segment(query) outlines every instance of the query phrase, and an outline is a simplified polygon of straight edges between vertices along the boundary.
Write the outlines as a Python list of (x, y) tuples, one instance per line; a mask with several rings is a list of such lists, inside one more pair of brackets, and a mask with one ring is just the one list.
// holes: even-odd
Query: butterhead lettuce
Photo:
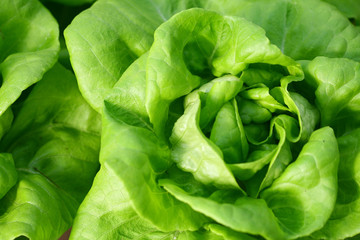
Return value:
[[(19, 0), (12, 3), (5, 1), (0, 11), (0, 48), (3, 54), (0, 65), (2, 80), (0, 93), (0, 239), (58, 239), (66, 230), (71, 229), (70, 239), (179, 239), (186, 240), (207, 239), (211, 240), (292, 239), (335, 239), (356, 238), (360, 233), (360, 131), (360, 35), (356, 1), (345, 1), (341, 6), (333, 1), (307, 0), (196, 0), (133, 0), (99, 0), (90, 5), (87, 0), (45, 2)], [(47, 8), (58, 16), (56, 5), (67, 11), (78, 11), (71, 24), (63, 26), (64, 20), (53, 18)], [(57, 33), (57, 21), (65, 32)], [(59, 56), (59, 42), (65, 43)], [(71, 65), (61, 66), (70, 60)]]

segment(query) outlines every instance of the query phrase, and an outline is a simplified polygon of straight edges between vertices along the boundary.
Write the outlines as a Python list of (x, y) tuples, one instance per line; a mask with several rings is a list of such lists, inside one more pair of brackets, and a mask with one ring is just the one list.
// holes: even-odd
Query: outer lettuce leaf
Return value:
[(18, 175), (16, 170), (15, 167), (12, 156), (9, 154), (0, 154), (0, 199), (16, 184)]
[(205, 0), (201, 2), (201, 6), (207, 9), (213, 10), (223, 14), (243, 17), (264, 28), (267, 36), (271, 42), (280, 48), (283, 53), (297, 60), (306, 59), (311, 60), (317, 56), (338, 57), (345, 57), (360, 61), (360, 32), (350, 23), (346, 17), (335, 8), (325, 3), (318, 0), (276, 0), (272, 1), (262, 0), (219, 0), (209, 1)]
[(343, 239), (351, 237), (360, 233), (360, 226), (359, 222), (360, 216), (360, 197), (359, 199), (360, 188), (360, 129), (357, 129), (337, 139), (338, 140), (340, 155), (340, 159), (338, 177), (338, 182), (339, 186), (337, 199), (334, 210), (329, 220), (321, 230), (313, 234), (314, 238), (339, 239)]
[(149, 120), (145, 106), (144, 100), (145, 98), (146, 74), (145, 69), (147, 58), (147, 54), (144, 54), (133, 63), (127, 69), (116, 84), (114, 86), (110, 94), (106, 97), (106, 101), (116, 105), (117, 111), (121, 111), (124, 113), (122, 115), (127, 117), (128, 120), (122, 119), (122, 121), (128, 122), (134, 125), (141, 126), (151, 129), (152, 127)]
[(97, 0), (42, 0), (42, 2), (56, 2), (62, 4), (71, 6), (75, 6), (87, 4), (95, 2)]
[[(70, 228), (78, 206), (89, 189), (95, 174), (98, 168), (99, 134), (100, 119), (98, 115), (85, 101), (78, 90), (75, 79), (72, 73), (57, 63), (33, 89), (27, 98), (21, 105), (17, 113), (12, 126), (1, 142), (2, 151), (11, 152), (14, 158), (13, 177), (19, 174), (19, 179), (16, 185), (1, 199), (0, 208), (0, 239), (13, 239), (20, 236), (24, 236), (33, 239), (58, 239), (64, 232)], [(10, 188), (15, 183), (8, 181), (6, 187)], [(9, 159), (11, 155), (2, 155)]]
[(260, 235), (268, 239), (284, 239), (283, 233), (278, 223), (276, 218), (266, 204), (264, 200), (245, 197), (238, 198), (234, 196), (234, 202), (230, 203), (224, 202), (220, 202), (208, 198), (196, 196), (192, 196), (171, 181), (165, 179), (160, 181), (160, 183), (164, 188), (178, 199), (190, 205), (194, 209), (212, 218), (217, 222), (237, 231)]
[(0, 200), (0, 238), (6, 240), (11, 240), (21, 236), (24, 236), (30, 239), (56, 239), (71, 226), (78, 204), (72, 197), (65, 192), (61, 190), (53, 183), (44, 176), (37, 173), (19, 170), (19, 181), (8, 193), (4, 198)]
[[(193, 231), (198, 229), (205, 223), (209, 221), (206, 217), (192, 210), (188, 205), (178, 201), (158, 186), (156, 181), (157, 175), (164, 172), (169, 166), (170, 152), (167, 146), (158, 139), (153, 131), (143, 127), (129, 124), (126, 114), (123, 111), (119, 110), (110, 103), (106, 102), (106, 110), (103, 114), (103, 125), (101, 157), (102, 164), (106, 163), (122, 181), (129, 195), (135, 211), (142, 217), (148, 220), (158, 228), (163, 231), (177, 231), (189, 230)], [(127, 120), (124, 123), (123, 119)]]
[(0, 140), (4, 134), (10, 129), (12, 123), (13, 117), (13, 113), (11, 109), (9, 107), (0, 117)]
[(359, 25), (360, 23), (360, 2), (356, 0), (344, 0), (340, 2), (335, 0), (323, 0), (321, 1), (327, 2), (335, 6), (347, 17), (357, 25)]
[(281, 227), (285, 232), (288, 238), (296, 238), (309, 235), (314, 231), (322, 228), (330, 216), (335, 204), (337, 188), (337, 174), (339, 159), (339, 155), (337, 142), (332, 129), (327, 126), (313, 132), (309, 140), (305, 145), (295, 162), (289, 165), (282, 174), (270, 187), (262, 192), (261, 198), (265, 199), (267, 203), (281, 223)]
[(100, 129), (100, 116), (84, 101), (77, 88), (76, 81), (72, 73), (65, 69), (60, 65), (55, 65), (34, 88), (18, 113), (13, 125), (8, 133), (0, 144), (2, 151), (11, 152), (13, 155), (16, 167), (35, 169), (48, 177), (54, 182), (74, 197), (80, 202), (89, 189), (93, 178), (98, 168), (98, 156), (100, 141), (99, 133)]
[(0, 90), (0, 116), (16, 101), (24, 90), (41, 79), (44, 73), (52, 67), (56, 61), (59, 48), (58, 36), (59, 36), (58, 24), (48, 11), (36, 0), (3, 0), (0, 10), (0, 27), (1, 31), (0, 44), (0, 71), (2, 75), (2, 84)]
[(211, 231), (224, 237), (224, 239), (229, 240), (254, 240), (257, 238), (254, 238), (246, 234), (239, 232), (234, 231), (228, 228), (218, 224), (210, 224), (205, 228), (207, 228)]
[(128, 0), (124, 1), (108, 0), (98, 1), (90, 8), (80, 13), (67, 28), (64, 33), (72, 64), (74, 70), (79, 84), (79, 87), (84, 97), (94, 109), (101, 113), (104, 98), (109, 94), (111, 89), (131, 63), (149, 49), (153, 41), (153, 32), (165, 19), (158, 7), (149, 0), (134, 1)]
[(278, 64), (288, 68), (289, 72), (294, 75), (302, 75), (301, 71), (293, 60), (282, 54), (280, 50), (275, 46), (269, 43), (269, 40), (265, 36), (265, 32), (257, 26), (241, 18), (223, 17), (213, 12), (206, 11), (202, 9), (190, 9), (174, 16), (157, 29), (154, 36), (155, 40), (149, 52), (147, 67), (146, 68), (147, 72), (146, 105), (149, 115), (151, 121), (157, 134), (162, 135), (166, 123), (169, 105), (174, 100), (191, 92), (192, 90), (200, 85), (200, 80), (199, 76), (193, 75), (187, 67), (182, 56), (185, 48), (189, 42), (198, 40), (202, 42), (206, 42), (206, 48), (197, 51), (204, 51), (202, 58), (206, 60), (214, 76), (220, 76), (226, 74), (237, 75), (251, 63), (258, 62), (274, 64)]
[(131, 204), (131, 200), (127, 192), (121, 179), (118, 178), (112, 169), (105, 164), (98, 173), (94, 181), (93, 186), (78, 210), (71, 233), (70, 239), (116, 239), (120, 237), (123, 239), (159, 239), (155, 237), (157, 234), (161, 235), (161, 239), (165, 239), (165, 235), (174, 235), (162, 233), (158, 230), (149, 222), (138, 216)]
[[(92, 188), (77, 212), (77, 216), (73, 225), (70, 239), (116, 239), (120, 238), (125, 240), (128, 239), (151, 240), (171, 240), (175, 239), (192, 240), (202, 239), (207, 240), (223, 240), (228, 239), (226, 234), (218, 231), (207, 231), (203, 229), (195, 232), (187, 231), (183, 231), (163, 232), (158, 229), (148, 221), (138, 215), (132, 206), (130, 197), (122, 181), (107, 163), (105, 162), (95, 179), (94, 184)], [(222, 230), (229, 234), (232, 232), (228, 230)], [(247, 240), (252, 238), (243, 238)], [(238, 236), (242, 236), (240, 233)]]
[(347, 59), (335, 59), (323, 57), (318, 57), (304, 66), (304, 68), (306, 75), (306, 82), (315, 89), (315, 100), (318, 108), (321, 114), (321, 122), (322, 126), (330, 125), (335, 126), (342, 124), (347, 121), (360, 123), (360, 110), (356, 103), (360, 97), (360, 63)]

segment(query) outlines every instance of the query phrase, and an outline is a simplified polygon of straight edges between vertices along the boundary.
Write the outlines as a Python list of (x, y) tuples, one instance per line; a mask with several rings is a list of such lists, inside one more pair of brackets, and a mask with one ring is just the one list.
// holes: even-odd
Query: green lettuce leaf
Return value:
[(344, 0), (340, 2), (335, 0), (321, 0), (323, 1), (331, 4), (337, 7), (345, 16), (349, 18), (349, 20), (358, 25), (360, 24), (360, 2), (355, 0)]
[(322, 57), (318, 57), (304, 66), (304, 68), (306, 75), (306, 82), (315, 89), (315, 103), (316, 103), (321, 115), (321, 125), (325, 126), (329, 125), (334, 126), (342, 125), (348, 121), (352, 122), (352, 125), (360, 124), (360, 110), (356, 103), (359, 101), (360, 95), (360, 63), (344, 58), (337, 59)]
[(224, 161), (227, 163), (231, 163), (244, 162), (248, 156), (249, 146), (246, 137), (244, 128), (239, 114), (237, 102), (234, 98), (233, 101), (224, 104), (217, 114), (216, 118), (212, 127), (210, 136), (210, 140), (218, 146), (221, 150), (224, 156)]
[(41, 79), (44, 73), (50, 69), (56, 62), (59, 49), (59, 43), (58, 39), (59, 35), (58, 24), (48, 11), (36, 0), (3, 0), (0, 10), (0, 71), (2, 78), (0, 93), (0, 116), (17, 100), (23, 91)]
[(337, 239), (343, 239), (351, 237), (359, 233), (360, 231), (359, 225), (360, 213), (360, 200), (359, 196), (360, 190), (360, 178), (359, 174), (360, 168), (360, 129), (357, 129), (339, 138), (338, 140), (340, 155), (340, 159), (338, 177), (338, 182), (339, 186), (338, 190), (338, 194), (334, 210), (328, 221), (324, 227), (312, 235), (316, 238)]
[(192, 196), (171, 181), (165, 179), (160, 181), (160, 183), (164, 188), (178, 199), (190, 205), (194, 209), (212, 218), (216, 221), (234, 230), (263, 236), (268, 239), (284, 239), (284, 235), (278, 223), (276, 218), (272, 212), (267, 206), (264, 200), (245, 197), (237, 198), (235, 195), (232, 203), (218, 201), (204, 197)]
[(44, 176), (35, 172), (31, 172), (23, 170), (19, 170), (19, 182), (9, 191), (5, 197), (0, 200), (0, 238), (6, 240), (11, 240), (19, 237), (24, 236), (30, 239), (57, 239), (70, 227), (78, 205), (77, 201), (65, 192), (60, 189), (52, 182)]
[(120, 111), (110, 103), (106, 101), (106, 110), (103, 114), (103, 127), (101, 156), (101, 164), (106, 163), (123, 182), (126, 189), (130, 197), (134, 209), (139, 215), (148, 220), (158, 228), (163, 231), (189, 230), (193, 231), (199, 229), (204, 223), (209, 222), (207, 218), (191, 209), (188, 205), (178, 201), (157, 185), (156, 178), (168, 168), (170, 163), (170, 152), (167, 146), (156, 136), (154, 132), (146, 128), (140, 126), (132, 125), (122, 119), (127, 117), (121, 109)]
[(100, 140), (99, 133), (101, 124), (99, 115), (87, 104), (79, 93), (74, 75), (57, 63), (34, 88), (27, 99), (24, 102), (16, 118), (12, 127), (6, 135), (0, 145), (2, 152), (12, 152), (16, 168), (26, 168), (35, 169), (48, 177), (54, 182), (74, 197), (80, 202), (89, 189), (93, 178), (97, 171), (99, 166), (98, 159)]
[(67, 28), (64, 33), (70, 56), (72, 66), (76, 75), (80, 89), (84, 97), (94, 109), (101, 113), (104, 98), (109, 94), (111, 89), (131, 63), (149, 49), (153, 41), (153, 34), (155, 30), (162, 22), (166, 20), (162, 14), (154, 4), (150, 0), (134, 1), (129, 0), (125, 1), (107, 0), (95, 2), (93, 6), (79, 14)]
[(157, 234), (161, 235), (161, 239), (165, 239), (165, 235), (174, 235), (172, 234), (166, 234), (161, 232), (157, 229), (149, 222), (137, 215), (132, 206), (130, 197), (121, 180), (116, 175), (114, 171), (105, 164), (98, 173), (94, 181), (93, 186), (85, 199), (82, 203), (77, 213), (72, 230), (70, 239), (115, 239), (120, 237), (123, 239), (159, 239), (155, 237)]
[(197, 180), (205, 184), (213, 184), (218, 187), (239, 188), (234, 177), (223, 161), (221, 151), (200, 132), (198, 124), (200, 104), (200, 98), (196, 102), (188, 104), (184, 114), (176, 123), (174, 127), (173, 134), (170, 139), (173, 148), (172, 155), (172, 159), (177, 163), (178, 167), (186, 171), (193, 173)]
[(267, 203), (281, 223), (280, 225), (288, 237), (292, 239), (309, 235), (314, 231), (322, 228), (330, 216), (335, 205), (337, 188), (337, 174), (339, 159), (339, 153), (336, 139), (334, 135), (333, 130), (329, 127), (324, 127), (313, 132), (309, 140), (303, 148), (295, 162), (289, 165), (280, 177), (276, 179), (270, 187), (262, 192), (261, 196)]
[(182, 56), (185, 48), (190, 41), (202, 41), (207, 43), (205, 49), (198, 49), (199, 53), (208, 62), (213, 74), (218, 77), (227, 74), (237, 75), (248, 66), (248, 64), (256, 62), (278, 64), (288, 68), (289, 72), (294, 75), (302, 75), (301, 71), (293, 60), (282, 54), (278, 48), (270, 43), (262, 29), (252, 23), (240, 18), (224, 17), (215, 13), (201, 9), (191, 9), (175, 15), (157, 29), (154, 36), (155, 40), (149, 52), (148, 61), (146, 69), (147, 71), (146, 106), (149, 114), (150, 120), (154, 125), (154, 128), (158, 135), (162, 135), (166, 123), (169, 105), (174, 100), (191, 92), (192, 90), (200, 85), (200, 77), (191, 73), (187, 67)]
[(9, 107), (0, 117), (0, 140), (4, 134), (10, 129), (12, 123), (13, 117), (13, 113), (11, 109)]
[(41, 1), (45, 3), (48, 2), (54, 2), (62, 4), (71, 6), (75, 6), (87, 4), (95, 2), (97, 0), (43, 0)]
[[(71, 239), (296, 239), (339, 239), (359, 235), (357, 203), (358, 198), (357, 169), (360, 102), (359, 86), (360, 32), (354, 25), (357, 21), (356, 5), (349, 10), (347, 0), (339, 9), (320, 0), (180, 0), (137, 0), (133, 1), (99, 0), (75, 18), (65, 31), (65, 38), (78, 86), (73, 75), (57, 64), (35, 87), (26, 100), (26, 94), (0, 117), (0, 151), (6, 163), (4, 170), (0, 169), (0, 180), (4, 179), (0, 191), (11, 210), (14, 204), (9, 199), (23, 179), (24, 171), (31, 177), (40, 176), (56, 187), (51, 196), (64, 193), (74, 204), (74, 208), (65, 204), (63, 208), (71, 213), (69, 218), (60, 220), (60, 225), (69, 227), (73, 217), (72, 211), (82, 202), (72, 228)], [(59, 227), (49, 227), (45, 233), (56, 239), (60, 234)], [(69, 64), (64, 43), (60, 62)], [(100, 169), (90, 190), (91, 181), (99, 168), (98, 155), (100, 149)], [(4, 210), (0, 208), (0, 219), (7, 216)], [(31, 231), (21, 230), (24, 237)], [(67, 4), (68, 0), (54, 0)], [(43, 238), (38, 232), (34, 237)], [(58, 17), (61, 29), (63, 21)], [(71, 2), (77, 4), (88, 0)]]
[(18, 175), (16, 170), (15, 167), (13, 159), (11, 155), (12, 154), (0, 154), (0, 199), (16, 184)]
[[(201, 6), (207, 9), (213, 10), (225, 15), (238, 16), (243, 17), (262, 27), (266, 32), (266, 34), (272, 43), (279, 47), (283, 53), (297, 60), (301, 60), (306, 59), (311, 60), (317, 56), (338, 57), (345, 57), (360, 61), (360, 33), (348, 20), (344, 15), (335, 8), (324, 2), (317, 0), (276, 0), (272, 1), (262, 0), (213, 0), (205, 0), (201, 2)], [(345, 5), (342, 1), (340, 5)]]

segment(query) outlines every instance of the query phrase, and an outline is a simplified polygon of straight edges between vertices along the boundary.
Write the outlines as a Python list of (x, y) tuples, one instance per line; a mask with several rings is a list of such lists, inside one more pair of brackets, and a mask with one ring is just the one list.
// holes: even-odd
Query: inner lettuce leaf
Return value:
[(297, 63), (290, 58), (282, 54), (278, 48), (270, 43), (262, 29), (242, 18), (224, 17), (216, 13), (199, 9), (190, 9), (174, 16), (168, 21), (161, 25), (156, 31), (154, 35), (155, 40), (149, 52), (148, 61), (146, 68), (147, 72), (146, 76), (147, 80), (146, 93), (146, 107), (155, 130), (159, 135), (163, 133), (167, 118), (168, 110), (170, 103), (176, 99), (187, 94), (200, 85), (200, 78), (189, 71), (182, 57), (185, 46), (191, 41), (202, 41), (206, 40), (208, 48), (201, 52), (201, 45), (198, 51), (207, 62), (214, 76), (218, 77), (226, 74), (237, 75), (251, 63), (257, 63), (255, 62), (276, 64), (284, 66), (292, 75), (301, 77), (302, 73)]
[(4, 127), (4, 121), (8, 126), (11, 121), (10, 117), (4, 117), (4, 115), (9, 115), (10, 107), (20, 96), (23, 91), (35, 83), (42, 79), (43, 74), (47, 71), (56, 63), (59, 50), (59, 35), (58, 24), (46, 8), (42, 6), (40, 2), (36, 0), (4, 0), (1, 5), (0, 12), (0, 72), (2, 77), (0, 83), (0, 137), (8, 127)]

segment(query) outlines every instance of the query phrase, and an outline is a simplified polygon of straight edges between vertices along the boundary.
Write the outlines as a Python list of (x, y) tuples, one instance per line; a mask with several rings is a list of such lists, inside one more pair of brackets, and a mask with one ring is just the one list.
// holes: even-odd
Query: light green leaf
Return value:
[[(200, 5), (206, 9), (213, 10), (225, 15), (239, 16), (251, 21), (263, 28), (271, 42), (280, 48), (283, 53), (297, 60), (301, 60), (306, 59), (311, 60), (317, 56), (338, 57), (344, 57), (360, 61), (360, 33), (348, 20), (344, 15), (335, 8), (326, 3), (316, 0), (275, 0), (271, 1), (265, 0), (258, 0), (254, 1), (244, 0), (203, 0)], [(342, 2), (338, 5), (345, 5)]]
[(295, 162), (289, 165), (280, 177), (276, 179), (270, 187), (262, 192), (261, 196), (267, 203), (281, 223), (281, 227), (285, 232), (288, 238), (295, 238), (305, 236), (323, 227), (329, 217), (335, 205), (337, 188), (337, 175), (339, 156), (337, 142), (332, 129), (327, 126), (313, 132), (309, 140), (303, 148)]
[(209, 229), (209, 230), (219, 235), (224, 237), (224, 239), (229, 240), (254, 240), (257, 238), (254, 238), (246, 234), (239, 232), (234, 231), (229, 228), (223, 226), (218, 224), (210, 224), (205, 227)]
[[(287, 139), (293, 139), (292, 135), (294, 134), (292, 129), (298, 130), (296, 122), (291, 117), (284, 115), (280, 115), (272, 119), (271, 128), (276, 130), (276, 134), (279, 138), (278, 145), (262, 143), (257, 147), (254, 148), (245, 163), (241, 163), (229, 164), (228, 165), (236, 177), (241, 180), (249, 180), (246, 184), (248, 189), (248, 193), (252, 196), (257, 196), (262, 189), (271, 185), (272, 181), (278, 177), (279, 177), (282, 172), (292, 159), (292, 158)], [(269, 165), (267, 169), (264, 170), (265, 174), (262, 177), (262, 173), (256, 174), (267, 165)], [(297, 136), (299, 132), (295, 132), (295, 136)], [(270, 136), (273, 134), (271, 129)]]
[(52, 67), (56, 61), (59, 48), (58, 36), (59, 36), (58, 24), (48, 11), (36, 0), (3, 0), (0, 10), (0, 71), (2, 75), (2, 84), (0, 90), (0, 116), (17, 100), (23, 91), (41, 79), (44, 73)]
[(175, 199), (157, 185), (156, 179), (158, 175), (163, 173), (170, 165), (170, 152), (167, 146), (159, 140), (152, 130), (142, 127), (129, 125), (121, 120), (123, 111), (118, 112), (111, 104), (106, 102), (106, 107), (103, 116), (103, 122), (101, 158), (101, 163), (105, 164), (114, 171), (118, 178), (120, 178), (130, 197), (133, 208), (140, 216), (148, 220), (159, 229), (163, 231), (180, 231), (187, 230), (194, 231), (198, 229), (205, 223), (209, 221), (206, 217), (194, 211), (187, 205)]
[(224, 104), (220, 110), (217, 115), (214, 123), (212, 127), (210, 136), (210, 140), (214, 143), (220, 148), (222, 152), (226, 163), (231, 163), (244, 162), (248, 154), (249, 148), (244, 129), (238, 111), (237, 103), (235, 99), (234, 99), (229, 103)]
[(329, 220), (321, 230), (312, 235), (317, 238), (338, 239), (346, 239), (360, 233), (360, 173), (360, 130), (359, 128), (337, 139), (338, 140), (340, 155), (340, 159), (338, 175), (338, 195), (334, 210)]
[[(224, 104), (234, 98), (240, 91), (242, 89), (243, 83), (239, 78), (229, 75), (227, 75), (222, 77), (214, 79), (208, 84), (213, 86), (206, 92), (205, 90), (205, 96), (202, 97), (202, 107), (200, 115), (200, 128), (206, 128), (213, 120), (217, 114)], [(202, 88), (199, 89), (200, 93), (202, 93)], [(203, 85), (204, 88), (208, 88), (207, 86)]]
[(237, 96), (237, 100), (239, 105), (239, 114), (243, 123), (246, 124), (256, 123), (257, 124), (262, 124), (267, 122), (271, 120), (272, 116), (271, 112), (267, 109), (252, 101)]
[(158, 135), (161, 136), (167, 119), (168, 110), (170, 103), (176, 99), (189, 93), (200, 84), (200, 80), (199, 76), (193, 75), (187, 67), (182, 56), (185, 48), (189, 42), (196, 41), (207, 42), (203, 58), (209, 62), (208, 66), (212, 71), (213, 75), (218, 77), (227, 74), (237, 75), (250, 64), (254, 62), (276, 64), (286, 67), (292, 75), (302, 74), (298, 66), (293, 60), (282, 54), (280, 50), (275, 46), (271, 44), (265, 36), (265, 32), (257, 26), (241, 18), (229, 17), (223, 17), (215, 13), (200, 9), (190, 9), (175, 15), (169, 20), (163, 24), (155, 31), (154, 42), (150, 50), (147, 65), (147, 77), (146, 106), (149, 113), (150, 121), (154, 124), (154, 128)]
[(240, 78), (247, 86), (252, 87), (259, 84), (264, 85), (271, 89), (272, 88), (277, 86), (280, 84), (280, 80), (283, 76), (287, 75), (286, 69), (285, 68), (278, 65), (261, 64), (253, 63), (255, 64), (250, 64), (248, 69), (244, 70), (241, 75)]
[(193, 196), (189, 194), (169, 180), (161, 180), (159, 183), (170, 193), (178, 199), (190, 205), (193, 209), (202, 213), (212, 218), (217, 222), (237, 231), (256, 235), (260, 235), (268, 239), (284, 239), (284, 235), (279, 226), (277, 220), (270, 209), (267, 206), (264, 200), (260, 199), (255, 199), (246, 197), (234, 196), (234, 202), (220, 202), (208, 198), (197, 196)]
[(18, 237), (24, 236), (30, 239), (58, 239), (72, 224), (72, 220), (76, 212), (78, 206), (77, 202), (65, 192), (61, 190), (49, 180), (45, 176), (31, 172), (20, 170), (18, 183), (10, 190), (4, 198), (0, 200), (0, 238), (6, 240), (12, 240)]
[[(257, 197), (262, 190), (268, 187), (272, 184), (274, 180), (280, 176), (288, 165), (292, 160), (292, 153), (288, 142), (286, 139), (287, 133), (283, 126), (275, 124), (276, 131), (279, 136), (279, 141), (277, 146), (272, 149), (270, 147), (263, 156), (260, 150), (259, 154), (260, 158), (254, 162), (254, 169), (259, 169), (259, 165), (255, 165), (258, 161), (261, 165), (262, 161), (268, 163), (267, 167), (262, 169), (261, 171), (255, 172), (256, 174), (250, 179), (244, 183), (246, 186), (247, 192), (250, 196)], [(267, 145), (265, 143), (262, 147), (261, 145), (260, 148), (265, 146)], [(256, 151), (252, 152), (255, 153)]]
[(277, 146), (264, 144), (258, 148), (252, 151), (249, 155), (245, 162), (239, 163), (227, 164), (231, 171), (237, 179), (242, 180), (247, 180), (251, 178), (252, 177), (265, 166), (270, 163), (270, 162), (272, 158), (276, 158)]
[(270, 95), (269, 88), (265, 87), (255, 87), (257, 88), (253, 88), (240, 92), (240, 96), (246, 99), (252, 100), (255, 104), (256, 103), (262, 107), (266, 108), (268, 110), (273, 113), (273, 112), (278, 111), (288, 111), (288, 108), (277, 101), (274, 97)]
[(150, 47), (153, 41), (153, 34), (155, 30), (165, 19), (161, 12), (150, 0), (144, 0), (136, 1), (128, 0), (124, 1), (108, 0), (104, 0), (95, 2), (92, 7), (84, 11), (76, 17), (72, 23), (67, 27), (64, 33), (71, 60), (72, 65), (78, 81), (80, 89), (84, 97), (94, 109), (101, 113), (104, 98), (109, 94), (112, 88), (132, 62), (147, 51)]
[(221, 188), (231, 188), (240, 189), (234, 177), (226, 165), (223, 159), (223, 155), (220, 149), (203, 134), (199, 126), (199, 122), (201, 107), (200, 98), (198, 92), (194, 92), (191, 97), (192, 101), (186, 101), (185, 111), (175, 124), (170, 140), (172, 146), (172, 150), (171, 154), (172, 158), (179, 168), (194, 175), (195, 179), (205, 184), (212, 184)]
[[(105, 163), (100, 170), (95, 178), (92, 188), (82, 203), (77, 213), (71, 233), (70, 239), (86, 239), (90, 240), (95, 239), (117, 239), (121, 236), (121, 239), (170, 239), (175, 233), (162, 233), (149, 222), (137, 215), (132, 206), (130, 197), (124, 186), (123, 181), (117, 177), (114, 171)], [(162, 237), (156, 237), (157, 235)]]
[(320, 115), (318, 109), (307, 100), (306, 98), (295, 92), (289, 92), (291, 99), (293, 100), (297, 107), (299, 112), (300, 122), (302, 128), (301, 129), (301, 136), (300, 141), (302, 142), (306, 142), (310, 136), (311, 134), (315, 129), (320, 120)]
[(15, 167), (11, 154), (0, 154), (0, 199), (16, 184), (18, 175), (16, 170)]
[(152, 128), (147, 113), (145, 106), (145, 100), (146, 74), (145, 69), (147, 57), (147, 54), (144, 54), (130, 65), (121, 77), (119, 81), (115, 84), (110, 94), (106, 96), (105, 100), (116, 108), (116, 111), (122, 111), (121, 116), (123, 121), (131, 125), (142, 126), (150, 129)]
[[(360, 92), (360, 63), (347, 59), (334, 59), (323, 57), (318, 57), (305, 66), (306, 80), (308, 82), (312, 82), (316, 89), (315, 93), (316, 97), (316, 103), (321, 115), (321, 125), (324, 126), (328, 125), (338, 118), (344, 120), (343, 116), (340, 114), (341, 110), (346, 109), (348, 104), (350, 103), (350, 112), (352, 106), (351, 101), (355, 98), (359, 98)], [(348, 117), (352, 118), (360, 113), (355, 111), (359, 109), (354, 108), (355, 112)]]

